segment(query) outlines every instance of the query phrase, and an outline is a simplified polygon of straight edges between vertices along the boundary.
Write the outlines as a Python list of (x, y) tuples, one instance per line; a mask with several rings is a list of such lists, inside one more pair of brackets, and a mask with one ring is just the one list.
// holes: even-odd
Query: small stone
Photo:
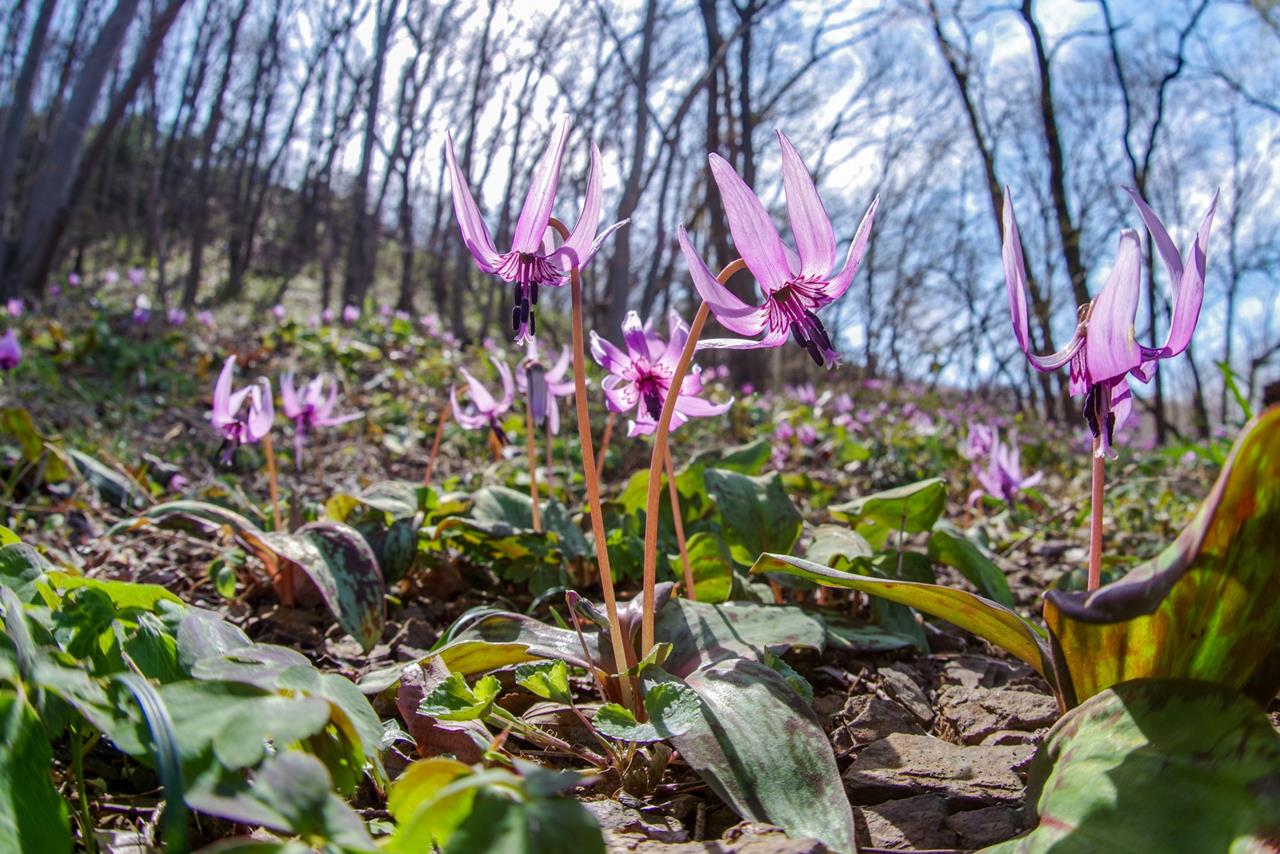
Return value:
[(769, 824), (754, 822), (744, 822), (730, 828), (723, 834), (722, 839), (729, 846), (728, 851), (737, 854), (826, 854), (828, 848), (819, 841), (811, 839), (793, 839), (787, 836), (782, 829)]
[(913, 676), (898, 666), (889, 666), (876, 669), (885, 690), (891, 697), (907, 709), (926, 725), (930, 725), (934, 717), (934, 712), (927, 695)]
[(938, 695), (938, 706), (943, 719), (965, 744), (979, 744), (990, 734), (1002, 730), (1034, 730), (1051, 725), (1058, 717), (1057, 702), (1051, 697), (1031, 691), (948, 686)]
[(847, 721), (832, 731), (832, 741), (839, 756), (896, 733), (925, 734), (915, 716), (897, 703), (875, 695), (859, 695), (850, 698), (842, 713)]
[(877, 848), (900, 849), (935, 849), (956, 847), (956, 832), (946, 829), (944, 824), (948, 816), (948, 807), (945, 798), (937, 795), (921, 795), (914, 797), (889, 801), (872, 806), (854, 808), (866, 826), (866, 840), (859, 840)]
[(670, 843), (684, 842), (688, 840), (688, 833), (679, 821), (661, 813), (648, 811), (643, 812), (612, 799), (586, 801), (582, 804), (596, 819), (602, 830), (628, 834), (637, 834), (645, 838)]
[(954, 806), (969, 805), (1016, 804), (1024, 792), (1024, 783), (1018, 771), (1029, 762), (1034, 750), (1033, 746), (960, 746), (928, 736), (893, 734), (864, 748), (846, 771), (844, 777), (851, 801), (858, 804), (871, 804), (897, 797), (927, 793), (942, 795)]
[(1023, 812), (1006, 806), (993, 806), (985, 808), (955, 813), (946, 819), (945, 824), (959, 836), (959, 845), (964, 848), (976, 849), (994, 845), (1012, 838), (1027, 829)]

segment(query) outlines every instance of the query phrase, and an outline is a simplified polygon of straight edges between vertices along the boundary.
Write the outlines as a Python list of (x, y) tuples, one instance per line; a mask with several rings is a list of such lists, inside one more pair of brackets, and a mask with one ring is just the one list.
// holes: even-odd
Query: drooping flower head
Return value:
[(119, 275), (115, 269), (109, 269), (103, 273), (103, 280), (106, 285), (115, 285), (119, 280)]
[(503, 396), (498, 400), (465, 368), (459, 369), (467, 384), (469, 401), (465, 406), (458, 402), (456, 385), (450, 390), (450, 399), (454, 418), (462, 426), (468, 429), (490, 428), (501, 444), (508, 444), (508, 439), (500, 424), (500, 419), (510, 408), (514, 399), (514, 382), (510, 369), (504, 361), (496, 356), (491, 355), (490, 359), (503, 382)]
[(275, 320), (280, 323), (284, 322), (287, 316), (287, 312), (284, 306), (278, 303), (272, 309), (272, 314)]
[(146, 278), (146, 273), (142, 268), (134, 267), (127, 270), (127, 277), (129, 282), (135, 287), (141, 287)]
[(970, 495), (969, 503), (974, 503), (982, 492), (1001, 499), (1007, 504), (1012, 505), (1018, 493), (1039, 483), (1043, 477), (1043, 472), (1037, 472), (1024, 478), (1020, 465), (1020, 451), (1014, 434), (1007, 444), (1000, 440), (998, 431), (992, 431), (990, 444), (987, 449), (985, 466), (980, 458), (973, 460), (973, 472), (982, 488)]
[(1141, 249), (1138, 234), (1130, 229), (1122, 229), (1115, 263), (1105, 283), (1091, 302), (1079, 308), (1079, 321), (1072, 339), (1060, 351), (1044, 357), (1030, 350), (1025, 267), (1010, 191), (1006, 188), (1004, 198), (1002, 255), (1013, 328), (1018, 345), (1036, 371), (1047, 372), (1069, 365), (1069, 393), (1084, 396), (1084, 416), (1097, 443), (1097, 455), (1108, 456), (1114, 435), (1124, 424), (1132, 408), (1129, 374), (1146, 383), (1153, 378), (1159, 360), (1175, 357), (1187, 348), (1197, 323), (1204, 295), (1207, 242), (1217, 202), (1216, 192), (1202, 221), (1185, 265), (1161, 221), (1132, 188), (1128, 190), (1162, 258), (1170, 281), (1172, 318), (1164, 345), (1151, 348), (1136, 341), (1135, 321), (1141, 286)]
[(331, 324), (334, 319), (334, 309), (326, 307), (321, 314), (321, 319), (324, 324)]
[(72, 272), (68, 274), (67, 281), (69, 286), (73, 288), (79, 287), (82, 281), (82, 277), (77, 272)]
[[(642, 324), (637, 313), (631, 310), (625, 317), (622, 327), (626, 351), (591, 332), (591, 355), (610, 374), (602, 382), (608, 408), (613, 412), (622, 413), (637, 410), (636, 417), (629, 422), (628, 436), (650, 434), (655, 431), (676, 367), (689, 335), (689, 328), (674, 310), (669, 315), (669, 340), (665, 341), (652, 330), (652, 324)], [(699, 369), (692, 365), (679, 390), (670, 426), (672, 431), (691, 417), (719, 416), (731, 407), (733, 399), (721, 404), (714, 404), (702, 398), (703, 385)]]
[(355, 324), (360, 319), (360, 309), (352, 304), (346, 304), (342, 311), (342, 322), (347, 325)]
[(515, 377), (519, 390), (529, 396), (534, 424), (546, 423), (548, 432), (552, 435), (558, 435), (560, 423), (558, 399), (573, 394), (575, 389), (573, 378), (565, 379), (571, 363), (571, 351), (567, 346), (563, 348), (557, 362), (549, 369), (543, 364), (539, 356), (536, 339), (530, 338), (527, 343), (526, 358), (522, 360)]
[(12, 318), (18, 318), (23, 314), (24, 308), (23, 301), (19, 298), (11, 298), (7, 301), (6, 308), (7, 314)]
[(187, 319), (187, 315), (186, 311), (179, 307), (174, 307), (169, 310), (167, 314), (167, 319), (170, 325), (177, 326), (185, 325)]
[(759, 284), (765, 300), (758, 306), (749, 306), (717, 281), (691, 243), (683, 224), (678, 228), (678, 238), (697, 289), (721, 324), (742, 337), (700, 340), (698, 348), (751, 349), (780, 347), (790, 336), (819, 365), (834, 368), (840, 359), (817, 312), (847, 292), (865, 252), (879, 199), (874, 200), (861, 221), (842, 267), (835, 268), (836, 242), (834, 231), (806, 167), (789, 140), (778, 130), (782, 154), (783, 182), (796, 251), (785, 245), (762, 203), (726, 160), (713, 153), (709, 155), (711, 171), (719, 190), (736, 249)]
[(997, 438), (997, 431), (989, 425), (979, 422), (970, 422), (964, 445), (960, 449), (960, 456), (974, 463), (990, 454)]
[(242, 445), (259, 441), (270, 431), (274, 417), (272, 394), (270, 383), (266, 378), (260, 378), (253, 384), (237, 391), (231, 390), (236, 356), (228, 357), (216, 383), (213, 395), (211, 418), (212, 426), (224, 437), (221, 452), (222, 461), (229, 464), (234, 458), (235, 451)]
[(0, 370), (7, 371), (13, 370), (21, 363), (23, 356), (22, 350), (14, 329), (10, 328), (0, 340)]
[(573, 266), (584, 268), (607, 237), (625, 222), (615, 223), (597, 236), (596, 232), (601, 212), (600, 153), (593, 142), (584, 205), (571, 234), (559, 249), (552, 250), (552, 236), (548, 230), (569, 128), (569, 118), (565, 115), (561, 120), (533, 175), (533, 179), (514, 230), (511, 249), (503, 254), (498, 252), (467, 185), (467, 179), (457, 162), (451, 134), (446, 145), (446, 157), (451, 180), (454, 209), (465, 243), (481, 270), (513, 284), (512, 330), (517, 344), (536, 334), (534, 311), (541, 286), (559, 287), (563, 285)]
[(333, 414), (337, 403), (338, 383), (322, 373), (304, 385), (299, 393), (295, 386), (293, 372), (288, 372), (279, 379), (284, 415), (295, 423), (295, 458), (299, 466), (306, 437), (316, 429), (337, 426), (363, 417), (363, 412), (356, 412), (338, 416)]
[(215, 321), (212, 312), (205, 310), (197, 311), (196, 318), (197, 322), (208, 328), (213, 328)]

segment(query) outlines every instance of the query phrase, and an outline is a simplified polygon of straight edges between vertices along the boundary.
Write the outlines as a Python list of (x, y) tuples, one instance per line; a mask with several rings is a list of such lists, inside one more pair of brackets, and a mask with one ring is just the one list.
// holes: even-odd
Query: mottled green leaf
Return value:
[(670, 741), (713, 790), (744, 819), (773, 823), (795, 838), (814, 837), (839, 852), (856, 851), (853, 817), (829, 740), (811, 708), (788, 686), (783, 677), (764, 663), (742, 658), (721, 661), (691, 673), (686, 681), (701, 699), (701, 715), (696, 725)]
[(752, 567), (752, 572), (785, 572), (801, 576), (825, 585), (855, 590), (905, 605), (948, 621), (987, 640), (1027, 663), (1054, 685), (1054, 678), (1050, 655), (1038, 629), (1009, 609), (968, 592), (931, 584), (884, 579), (847, 573), (790, 556), (766, 554)]
[[(725, 602), (730, 596), (733, 584), (733, 562), (722, 539), (708, 532), (700, 531), (689, 537), (686, 546), (694, 582), (694, 588), (697, 601), (712, 604)], [(678, 555), (671, 558), (674, 566), (679, 566)]]
[(789, 552), (799, 537), (802, 526), (802, 517), (783, 487), (778, 472), (756, 477), (720, 469), (708, 469), (705, 473), (706, 488), (723, 522), (722, 529), (732, 557), (741, 564), (749, 565), (763, 552)]
[(821, 651), (826, 641), (826, 630), (821, 617), (797, 607), (734, 602), (717, 605), (673, 599), (661, 609), (655, 621), (655, 640), (672, 644), (671, 656), (664, 662), (663, 669), (677, 676), (684, 676), (705, 665), (727, 658), (747, 657), (760, 660), (768, 650), (779, 654), (797, 646)]
[(481, 719), (487, 715), (500, 690), (500, 684), (494, 676), (488, 675), (477, 681), (474, 686), (468, 686), (461, 674), (453, 673), (423, 699), (417, 710), (419, 714), (446, 721), (460, 721)]
[(1261, 708), (1232, 689), (1215, 684), (1189, 680), (1143, 679), (1120, 684), (1096, 694), (1060, 719), (1041, 746), (1031, 770), (1027, 801), (1034, 804), (1040, 823), (1029, 834), (987, 850), (1002, 853), (1052, 851), (1154, 851), (1235, 852), (1273, 850), (1280, 827), (1280, 739)]
[(854, 499), (845, 503), (831, 506), (828, 510), (838, 519), (842, 519), (854, 524), (870, 523), (881, 532), (903, 530), (909, 533), (929, 531), (945, 509), (946, 489), (942, 478), (930, 478), (925, 480)]
[(354, 529), (340, 523), (325, 521), (305, 525), (293, 534), (269, 533), (262, 535), (261, 541), (282, 560), (304, 572), (313, 582), (341, 627), (361, 644), (366, 653), (380, 640), (385, 622), (385, 587), (376, 558), (366, 541)]
[(1280, 552), (1280, 407), (1272, 407), (1249, 425), (1238, 440), (1207, 500), (1177, 539), (1157, 557), (1130, 571), (1126, 576), (1091, 593), (1048, 592), (1043, 614), (1071, 679), (1063, 688), (1070, 706), (1114, 684), (1137, 678), (1162, 677), (1201, 679), (1241, 690), (1265, 704), (1280, 690)]

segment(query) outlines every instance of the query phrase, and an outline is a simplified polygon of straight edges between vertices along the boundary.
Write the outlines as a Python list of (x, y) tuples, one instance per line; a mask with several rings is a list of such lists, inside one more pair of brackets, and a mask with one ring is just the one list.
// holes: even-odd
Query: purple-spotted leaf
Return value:
[(108, 529), (107, 536), (148, 524), (163, 528), (178, 530), (204, 537), (212, 537), (225, 527), (230, 529), (237, 535), (246, 533), (262, 536), (258, 526), (242, 515), (224, 507), (207, 502), (192, 500), (178, 500), (153, 506), (138, 516), (121, 522)]
[(375, 556), (365, 540), (357, 531), (343, 524), (325, 521), (308, 524), (292, 534), (274, 533), (261, 534), (260, 541), (280, 559), (296, 567), (311, 579), (341, 627), (368, 651), (380, 640), (385, 622), (384, 584)]
[(1220, 685), (1190, 680), (1143, 679), (1124, 683), (1095, 695), (1060, 719), (1044, 741), (1031, 768), (1028, 795), (1040, 822), (1030, 833), (986, 851), (1002, 853), (1051, 851), (1272, 851), (1280, 824), (1280, 739), (1262, 709), (1243, 695)]
[(1235, 445), (1213, 489), (1190, 524), (1162, 554), (1093, 593), (1048, 592), (1043, 614), (1071, 680), (1063, 686), (1071, 706), (1117, 683), (1137, 678), (1172, 677), (1207, 680), (1240, 690), (1266, 704), (1280, 687), (1280, 528), (1280, 407), (1273, 407), (1249, 424)]
[(985, 639), (1025, 662), (1042, 675), (1054, 687), (1056, 682), (1048, 647), (1039, 629), (1006, 607), (966, 591), (926, 583), (892, 580), (847, 573), (791, 556), (763, 553), (752, 568), (752, 574), (767, 572), (789, 573), (828, 586), (852, 589), (914, 608), (952, 623)]
[(682, 733), (671, 736), (671, 743), (717, 794), (743, 818), (777, 825), (794, 838), (816, 838), (837, 852), (856, 852), (853, 817), (829, 740), (811, 708), (794, 692), (779, 672), (753, 659), (736, 658), (723, 660), (689, 674), (684, 681), (701, 699), (700, 713)]
[(663, 662), (663, 669), (681, 678), (719, 660), (744, 657), (762, 661), (766, 652), (781, 653), (795, 647), (823, 650), (826, 640), (826, 627), (821, 617), (794, 606), (761, 605), (752, 603), (729, 603), (715, 605), (674, 598), (659, 613), (655, 621), (655, 641), (672, 645), (671, 655)]

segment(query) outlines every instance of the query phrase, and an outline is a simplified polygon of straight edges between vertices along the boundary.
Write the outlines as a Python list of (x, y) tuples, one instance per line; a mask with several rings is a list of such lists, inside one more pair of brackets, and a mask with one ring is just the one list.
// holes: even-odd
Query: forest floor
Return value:
[[(288, 440), (279, 439), (287, 513), (313, 519), (329, 498), (387, 480), (421, 480), (436, 422), (459, 364), (484, 367), (479, 353), (461, 353), (372, 317), (359, 331), (283, 325), (261, 339), (210, 331), (134, 330), (120, 320), (77, 324), (31, 320), (27, 362), (3, 386), (4, 406), (26, 409), (41, 435), (88, 453), (145, 490), (146, 503), (180, 495), (218, 496), (267, 518), (266, 482), (257, 449), (245, 448), (230, 471), (216, 464), (217, 439), (206, 420), (208, 396), (224, 353), (240, 353), (240, 383), (293, 368), (331, 370), (342, 379), (342, 411), (363, 410), (364, 420), (310, 437), (301, 472), (294, 472)], [(928, 652), (916, 648), (795, 650), (786, 659), (813, 687), (813, 706), (834, 747), (864, 851), (970, 851), (1016, 836), (1034, 823), (1025, 800), (1027, 769), (1059, 710), (1046, 682), (1024, 664), (943, 622), (921, 621)], [(692, 426), (680, 440), (680, 454), (768, 437), (775, 447), (769, 468), (777, 467), (810, 532), (830, 519), (829, 504), (936, 474), (951, 484), (945, 517), (968, 529), (978, 526), (1021, 614), (1036, 621), (1043, 590), (1077, 576), (1085, 554), (1085, 484), (1073, 433), (1019, 421), (1026, 470), (1043, 469), (1047, 477), (1019, 508), (965, 501), (974, 485), (970, 464), (958, 454), (967, 424), (996, 408), (931, 389), (896, 395), (873, 384), (815, 375), (813, 385), (741, 396), (728, 430)], [(256, 640), (303, 652), (318, 668), (356, 679), (390, 665), (421, 661), (457, 616), (480, 604), (546, 614), (546, 599), (523, 577), (448, 551), (430, 555), (392, 588), (382, 640), (367, 653), (338, 627), (318, 597), (304, 595), (287, 608), (251, 557), (236, 573), (235, 591), (219, 590), (210, 569), (227, 552), (222, 545), (179, 532), (146, 527), (107, 537), (109, 528), (135, 514), (92, 479), (44, 484), (15, 457), (13, 437), (0, 436), (9, 500), (0, 520), (54, 560), (93, 577), (159, 584), (192, 605), (220, 613)], [(817, 841), (789, 839), (775, 828), (742, 822), (676, 757), (663, 781), (641, 798), (627, 794), (607, 775), (576, 794), (601, 824), (611, 850), (650, 852), (807, 852), (824, 850)], [(1215, 475), (1214, 449), (1120, 450), (1109, 510), (1112, 575), (1153, 554), (1176, 535)], [(153, 813), (158, 794), (154, 776), (101, 741), (86, 760), (96, 827), (123, 842)], [(498, 483), (521, 488), (522, 457), (514, 451), (491, 463), (483, 440), (450, 426), (434, 479), (452, 489), (471, 490)], [(605, 467), (606, 492), (616, 499), (648, 455), (643, 440), (623, 438), (620, 424)], [(855, 594), (819, 595), (810, 587), (785, 594), (820, 613), (868, 616), (868, 600)], [(577, 447), (572, 434), (556, 440), (555, 494), (576, 506), (582, 481), (565, 479)], [(835, 411), (834, 395), (847, 390), (859, 412), (875, 412), (856, 435)], [(386, 817), (383, 802), (364, 790), (354, 804), (367, 820)], [(780, 424), (813, 426), (817, 437), (810, 445), (778, 431)], [(200, 817), (205, 842), (238, 830)], [(385, 761), (391, 778), (415, 756), (390, 749)], [(957, 572), (938, 566), (939, 581), (973, 589)], [(634, 578), (623, 583), (623, 599), (637, 591)], [(728, 396), (727, 383), (716, 382), (713, 397)], [(869, 453), (846, 453), (852, 441)]]

